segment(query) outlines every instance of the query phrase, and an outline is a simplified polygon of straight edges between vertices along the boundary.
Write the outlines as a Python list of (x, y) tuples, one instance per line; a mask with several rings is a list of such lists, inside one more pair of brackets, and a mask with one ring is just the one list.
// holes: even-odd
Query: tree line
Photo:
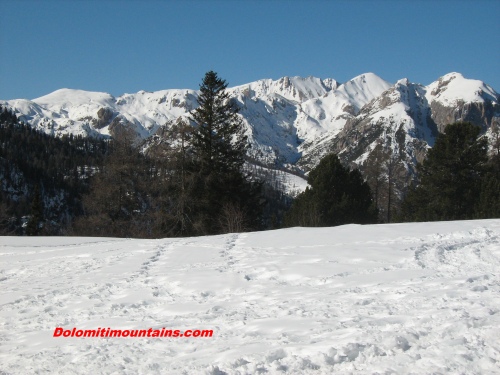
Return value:
[[(205, 75), (200, 86), (199, 105), (190, 118), (180, 118), (167, 124), (141, 145), (132, 130), (124, 126), (115, 128), (113, 140), (86, 138), (72, 135), (56, 138), (44, 134), (19, 121), (15, 115), (0, 107), (0, 174), (2, 181), (0, 200), (0, 234), (113, 236), (149, 238), (204, 235), (276, 228), (287, 226), (332, 226), (350, 223), (366, 224), (379, 222), (452, 220), (500, 217), (500, 144), (497, 127), (493, 127), (490, 145), (486, 137), (480, 135), (480, 128), (468, 123), (450, 124), (439, 136), (423, 163), (418, 165), (418, 180), (399, 201), (394, 199), (391, 188), (398, 165), (386, 158), (382, 168), (362, 173), (343, 165), (337, 155), (327, 155), (308, 175), (309, 187), (294, 199), (284, 194), (274, 172), (249, 164), (246, 154), (249, 146), (237, 108), (226, 91), (227, 83), (211, 70)], [(380, 184), (384, 175), (385, 185)]]

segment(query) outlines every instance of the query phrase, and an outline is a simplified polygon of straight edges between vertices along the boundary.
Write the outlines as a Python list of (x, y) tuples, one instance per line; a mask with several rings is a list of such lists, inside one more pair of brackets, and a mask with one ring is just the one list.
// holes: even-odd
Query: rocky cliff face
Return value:
[(442, 132), (447, 124), (460, 121), (464, 121), (471, 122), (482, 127), (483, 133), (490, 127), (495, 117), (500, 117), (500, 101), (499, 94), (489, 86), (481, 81), (464, 78), (460, 73), (450, 73), (440, 78), (436, 81), (426, 87), (426, 94), (431, 110), (431, 116), (437, 125), (440, 132)]
[(299, 162), (305, 169), (313, 167), (325, 153), (334, 152), (347, 164), (363, 167), (375, 149), (381, 150), (388, 155), (396, 157), (411, 168), (425, 156), (425, 151), (429, 145), (432, 145), (438, 131), (435, 123), (432, 118), (425, 94), (425, 89), (420, 85), (413, 84), (405, 80), (400, 80), (395, 85), (384, 92), (378, 97), (363, 107), (356, 116), (348, 119), (342, 130), (332, 140), (312, 146)]
[(452, 106), (448, 106), (436, 101), (432, 102), (430, 106), (432, 119), (438, 124), (438, 130), (443, 133), (445, 125), (456, 122), (471, 122), (480, 126), (481, 126), (483, 133), (490, 127), (495, 117), (499, 117), (500, 108), (497, 103), (491, 101), (483, 102), (466, 102), (459, 100)]

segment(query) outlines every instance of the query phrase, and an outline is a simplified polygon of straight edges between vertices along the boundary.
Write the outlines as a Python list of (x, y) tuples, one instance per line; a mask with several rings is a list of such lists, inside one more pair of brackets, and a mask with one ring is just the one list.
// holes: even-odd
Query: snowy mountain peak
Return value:
[(37, 104), (49, 107), (57, 107), (64, 108), (62, 107), (85, 105), (92, 103), (100, 105), (108, 105), (116, 99), (111, 95), (107, 93), (86, 91), (82, 90), (62, 88), (47, 95), (32, 100)]
[(322, 79), (310, 76), (305, 78), (297, 76), (293, 77), (285, 76), (277, 80), (265, 79), (239, 86), (229, 89), (230, 92), (252, 98), (260, 98), (278, 95), (284, 98), (298, 103), (324, 95), (328, 92), (338, 87), (338, 82), (330, 78), (326, 79)]
[(461, 73), (457, 72), (451, 72), (444, 75), (445, 76), (440, 77), (440, 79), (447, 80), (451, 80), (457, 78), (461, 79), (465, 79), (465, 78)]
[(410, 83), (408, 79), (406, 78), (402, 78), (404, 79), (401, 79), (396, 82), (396, 86), (408, 86)]
[(350, 80), (349, 81), (361, 82), (369, 84), (380, 81), (385, 81), (377, 75), (376, 74), (371, 72), (367, 72), (354, 77)]
[(365, 105), (375, 98), (382, 94), (382, 93), (393, 85), (372, 73), (365, 73), (354, 78), (340, 85), (337, 90), (334, 91), (333, 95), (342, 95), (349, 99), (350, 104), (354, 106), (356, 112), (360, 110)]
[(498, 103), (499, 94), (492, 88), (480, 80), (468, 79), (459, 73), (454, 72), (445, 75), (440, 78), (426, 87), (429, 101), (438, 101), (442, 104), (453, 104), (458, 101), (467, 102), (484, 102), (486, 99)]

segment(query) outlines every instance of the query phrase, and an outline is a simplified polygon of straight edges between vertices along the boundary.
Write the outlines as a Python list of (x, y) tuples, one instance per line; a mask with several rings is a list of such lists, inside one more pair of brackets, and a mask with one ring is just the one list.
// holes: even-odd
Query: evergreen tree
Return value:
[(309, 174), (308, 181), (310, 186), (296, 198), (285, 218), (285, 225), (290, 226), (298, 225), (303, 226), (333, 226), (351, 223), (364, 224), (377, 222), (377, 211), (373, 202), (370, 187), (363, 179), (358, 169), (352, 170), (342, 165), (337, 155), (331, 154), (324, 157), (316, 167)]
[(225, 91), (227, 84), (225, 80), (219, 78), (215, 72), (209, 71), (205, 76), (200, 87), (200, 94), (198, 98), (199, 107), (193, 111), (192, 115), (196, 125), (193, 135), (193, 149), (203, 172), (208, 174), (212, 171), (221, 172), (237, 172), (241, 171), (248, 146), (247, 139), (242, 132), (242, 121), (237, 115), (238, 109), (230, 99), (229, 94)]
[(420, 184), (413, 190), (409, 192), (402, 205), (401, 214), (403, 220), (410, 221), (428, 221), (473, 219), (476, 215), (475, 210), (480, 196), (481, 186), (481, 180), (485, 173), (485, 164), (487, 160), (487, 139), (479, 137), (481, 128), (470, 123), (455, 123), (446, 126), (445, 131), (437, 137), (434, 147), (428, 151), (427, 157), (422, 164), (418, 166)]
[[(205, 76), (200, 87), (200, 94), (198, 98), (199, 106), (192, 114), (195, 125), (192, 135), (192, 148), (194, 156), (192, 168), (193, 183), (191, 194), (193, 201), (193, 227), (196, 234), (210, 234), (256, 228), (258, 224), (259, 208), (259, 189), (249, 181), (249, 176), (244, 173), (243, 167), (248, 146), (247, 137), (243, 134), (242, 121), (237, 115), (238, 109), (230, 99), (226, 91), (227, 85), (226, 81), (219, 78), (215, 72), (209, 71)], [(236, 227), (233, 223), (239, 223)]]

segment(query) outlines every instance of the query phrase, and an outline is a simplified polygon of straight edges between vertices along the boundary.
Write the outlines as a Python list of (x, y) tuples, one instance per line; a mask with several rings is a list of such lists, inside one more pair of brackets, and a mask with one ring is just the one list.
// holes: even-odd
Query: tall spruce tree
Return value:
[(230, 99), (229, 95), (226, 91), (227, 85), (226, 81), (219, 78), (215, 72), (209, 71), (205, 76), (200, 87), (200, 94), (198, 98), (199, 107), (191, 113), (197, 126), (193, 134), (193, 146), (196, 157), (204, 173), (217, 172), (241, 171), (248, 146), (247, 138), (242, 131), (242, 121), (237, 115), (238, 109)]
[(370, 187), (363, 179), (360, 172), (343, 166), (336, 154), (331, 154), (324, 157), (320, 162), (309, 174), (308, 182), (310, 186), (296, 198), (285, 218), (285, 226), (333, 226), (351, 223), (365, 224), (377, 222), (377, 210), (373, 201)]
[(196, 176), (192, 194), (194, 200), (193, 215), (193, 226), (196, 234), (211, 234), (232, 231), (239, 231), (256, 228), (259, 214), (258, 190), (249, 180), (248, 176), (243, 169), (248, 142), (243, 132), (242, 121), (237, 115), (238, 109), (230, 99), (229, 95), (226, 91), (227, 85), (226, 81), (218, 77), (217, 73), (209, 71), (205, 76), (200, 87), (200, 94), (198, 98), (199, 107), (192, 112), (195, 127), (192, 136), (192, 147), (194, 155), (193, 172)]
[(479, 138), (481, 128), (470, 123), (456, 123), (447, 125), (444, 132), (437, 137), (434, 147), (430, 149), (424, 162), (418, 166), (420, 184), (414, 189), (409, 192), (402, 205), (401, 212), (401, 219), (408, 221), (428, 221), (472, 219), (476, 217), (476, 208), (481, 192), (481, 181), (485, 173), (485, 165), (487, 161), (487, 141), (484, 137)]

